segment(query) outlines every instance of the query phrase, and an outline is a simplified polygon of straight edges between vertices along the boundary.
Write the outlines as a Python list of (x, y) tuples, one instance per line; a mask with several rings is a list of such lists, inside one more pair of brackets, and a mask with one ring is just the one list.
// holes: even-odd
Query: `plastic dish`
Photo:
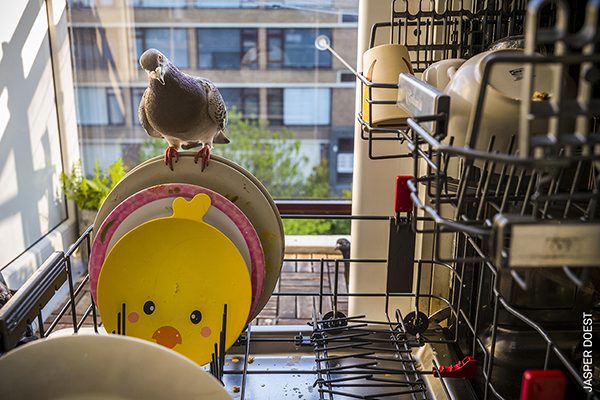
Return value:
[(251, 305), (251, 284), (247, 268), (240, 253), (232, 242), (223, 233), (201, 220), (210, 207), (210, 197), (205, 194), (198, 194), (190, 201), (178, 196), (173, 202), (173, 216), (155, 219), (135, 228), (122, 237), (108, 254), (99, 276), (97, 289), (98, 309), (107, 332), (128, 335), (155, 342), (179, 352), (201, 365), (208, 363), (214, 351), (214, 346), (220, 342), (225, 305), (227, 309), (226, 337), (224, 344), (226, 350), (234, 343), (246, 325)]
[(118, 240), (134, 228), (153, 219), (172, 215), (172, 204), (175, 197), (193, 198), (196, 194), (205, 193), (211, 198), (211, 206), (204, 219), (208, 224), (213, 226), (226, 235), (237, 247), (249, 268), (252, 284), (252, 311), (256, 308), (263, 290), (265, 274), (264, 256), (260, 240), (254, 228), (246, 216), (232, 203), (224, 197), (213, 191), (196, 185), (174, 183), (153, 186), (142, 190), (129, 197), (118, 205), (109, 215), (98, 229), (99, 234), (94, 238), (89, 264), (90, 286), (92, 294), (95, 300), (98, 277), (106, 256)]
[(284, 239), (282, 222), (274, 202), (262, 184), (250, 173), (234, 163), (219, 156), (213, 155), (207, 168), (202, 172), (200, 166), (194, 162), (194, 152), (181, 152), (179, 162), (174, 165), (174, 172), (165, 166), (162, 156), (156, 157), (143, 163), (129, 172), (111, 191), (100, 208), (94, 223), (96, 231), (108, 215), (120, 202), (138, 191), (155, 185), (167, 183), (186, 183), (198, 185), (212, 190), (229, 199), (248, 217), (259, 236), (265, 257), (265, 278), (264, 289), (257, 307), (250, 316), (252, 320), (267, 303), (279, 277), (284, 255)]

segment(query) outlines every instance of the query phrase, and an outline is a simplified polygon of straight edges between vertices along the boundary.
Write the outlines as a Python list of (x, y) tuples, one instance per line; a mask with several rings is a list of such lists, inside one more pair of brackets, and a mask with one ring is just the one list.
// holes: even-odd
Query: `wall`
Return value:
[(61, 188), (59, 176), (64, 167), (78, 158), (75, 115), (69, 44), (64, 0), (30, 0), (11, 3), (0, 16), (0, 189), (0, 268), (3, 277), (12, 288), (17, 288), (54, 249), (61, 249), (74, 239), (74, 212), (65, 200)]
[[(360, 128), (357, 124), (355, 128), (353, 190), (353, 203), (352, 214), (357, 215), (393, 215), (394, 188), (396, 175), (407, 175), (412, 173), (411, 159), (369, 160), (368, 142), (361, 139)], [(352, 224), (351, 259), (386, 259), (388, 248), (388, 221), (366, 221), (354, 220)], [(369, 48), (369, 37), (372, 24), (382, 21), (389, 21), (390, 0), (361, 0), (359, 7), (359, 21), (357, 55), (357, 71), (362, 71), (362, 54)], [(350, 291), (364, 293), (385, 293), (387, 272), (386, 264), (364, 263), (351, 264), (350, 281)], [(385, 320), (384, 298), (367, 297), (349, 297), (349, 315), (367, 315), (367, 319)], [(374, 149), (375, 154), (396, 154), (405, 150), (396, 141), (375, 142)], [(403, 314), (407, 312), (411, 301), (391, 301), (390, 312), (392, 316), (396, 307), (401, 307)], [(382, 31), (376, 44), (382, 44), (390, 36)], [(357, 89), (355, 108), (360, 111), (361, 92)]]

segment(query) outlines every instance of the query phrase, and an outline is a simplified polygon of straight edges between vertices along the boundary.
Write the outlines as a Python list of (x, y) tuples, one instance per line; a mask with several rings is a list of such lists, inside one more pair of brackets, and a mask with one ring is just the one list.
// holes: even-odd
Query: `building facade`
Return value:
[(137, 60), (144, 50), (151, 47), (159, 49), (183, 71), (208, 78), (218, 86), (229, 108), (236, 108), (245, 118), (267, 120), (271, 129), (287, 128), (300, 142), (301, 154), (309, 160), (302, 172), (307, 176), (325, 158), (329, 167), (329, 182), (336, 196), (351, 184), (355, 79), (331, 53), (317, 50), (313, 44), (318, 35), (328, 35), (334, 48), (348, 61), (356, 58), (357, 0), (302, 1), (194, 0), (70, 0), (70, 27), (76, 83), (78, 121), (84, 164), (88, 173), (97, 159), (103, 167), (121, 157), (131, 164), (139, 162), (140, 147), (149, 139), (137, 120), (138, 103), (147, 84), (147, 76), (140, 68)]

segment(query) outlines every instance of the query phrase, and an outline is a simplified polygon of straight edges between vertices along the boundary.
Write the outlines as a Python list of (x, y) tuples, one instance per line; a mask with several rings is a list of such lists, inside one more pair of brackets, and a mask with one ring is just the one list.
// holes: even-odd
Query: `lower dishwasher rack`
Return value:
[[(286, 259), (285, 263), (301, 261), (314, 263), (320, 273), (319, 290), (310, 292), (276, 292), (272, 295), (312, 298), (312, 319), (305, 325), (288, 325), (262, 326), (249, 324), (234, 346), (226, 354), (219, 345), (211, 363), (205, 368), (225, 385), (232, 397), (238, 399), (339, 399), (348, 398), (371, 399), (467, 399), (476, 397), (467, 378), (476, 373), (476, 362), (471, 362), (462, 370), (455, 365), (462, 357), (455, 352), (456, 337), (445, 325), (450, 315), (458, 315), (449, 300), (417, 290), (413, 293), (340, 293), (338, 281), (345, 263), (370, 263), (387, 265), (387, 259)], [(103, 328), (92, 298), (85, 289), (89, 286), (89, 275), (76, 276), (75, 271), (85, 266), (90, 246), (91, 226), (68, 250), (53, 253), (0, 311), (0, 353), (7, 352), (19, 345), (33, 337), (45, 338), (67, 324), (67, 333), (87, 331), (101, 332)], [(418, 305), (429, 299), (437, 299), (448, 306), (441, 312), (434, 314), (421, 307), (420, 315), (426, 318), (428, 324), (417, 332), (407, 333), (407, 318), (397, 309), (390, 306), (391, 299), (398, 297), (411, 298)], [(338, 309), (338, 300), (350, 296), (370, 298), (377, 297), (385, 300), (384, 321), (367, 320), (363, 315), (347, 316)], [(333, 218), (384, 221), (390, 217), (338, 215)], [(66, 299), (57, 311), (47, 310), (47, 305), (58, 304), (61, 296)], [(430, 261), (427, 268), (450, 268)], [(415, 266), (419, 271), (427, 264), (417, 259)]]

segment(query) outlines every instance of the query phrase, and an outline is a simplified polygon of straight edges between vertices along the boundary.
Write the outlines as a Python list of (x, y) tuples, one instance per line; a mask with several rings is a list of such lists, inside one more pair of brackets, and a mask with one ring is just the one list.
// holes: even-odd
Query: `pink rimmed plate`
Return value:
[(151, 220), (172, 215), (172, 202), (177, 197), (183, 197), (189, 200), (199, 193), (207, 194), (211, 199), (211, 206), (204, 219), (205, 222), (213, 226), (223, 233), (236, 245), (248, 267), (250, 273), (252, 285), (252, 293), (251, 316), (259, 303), (264, 288), (265, 272), (265, 261), (262, 246), (257, 233), (252, 224), (240, 209), (223, 196), (211, 190), (197, 185), (177, 183), (169, 183), (154, 186), (144, 189), (130, 196), (113, 209), (98, 229), (93, 241), (89, 265), (90, 286), (92, 295), (96, 300), (97, 281), (103, 264), (109, 252), (117, 241), (132, 229)]

